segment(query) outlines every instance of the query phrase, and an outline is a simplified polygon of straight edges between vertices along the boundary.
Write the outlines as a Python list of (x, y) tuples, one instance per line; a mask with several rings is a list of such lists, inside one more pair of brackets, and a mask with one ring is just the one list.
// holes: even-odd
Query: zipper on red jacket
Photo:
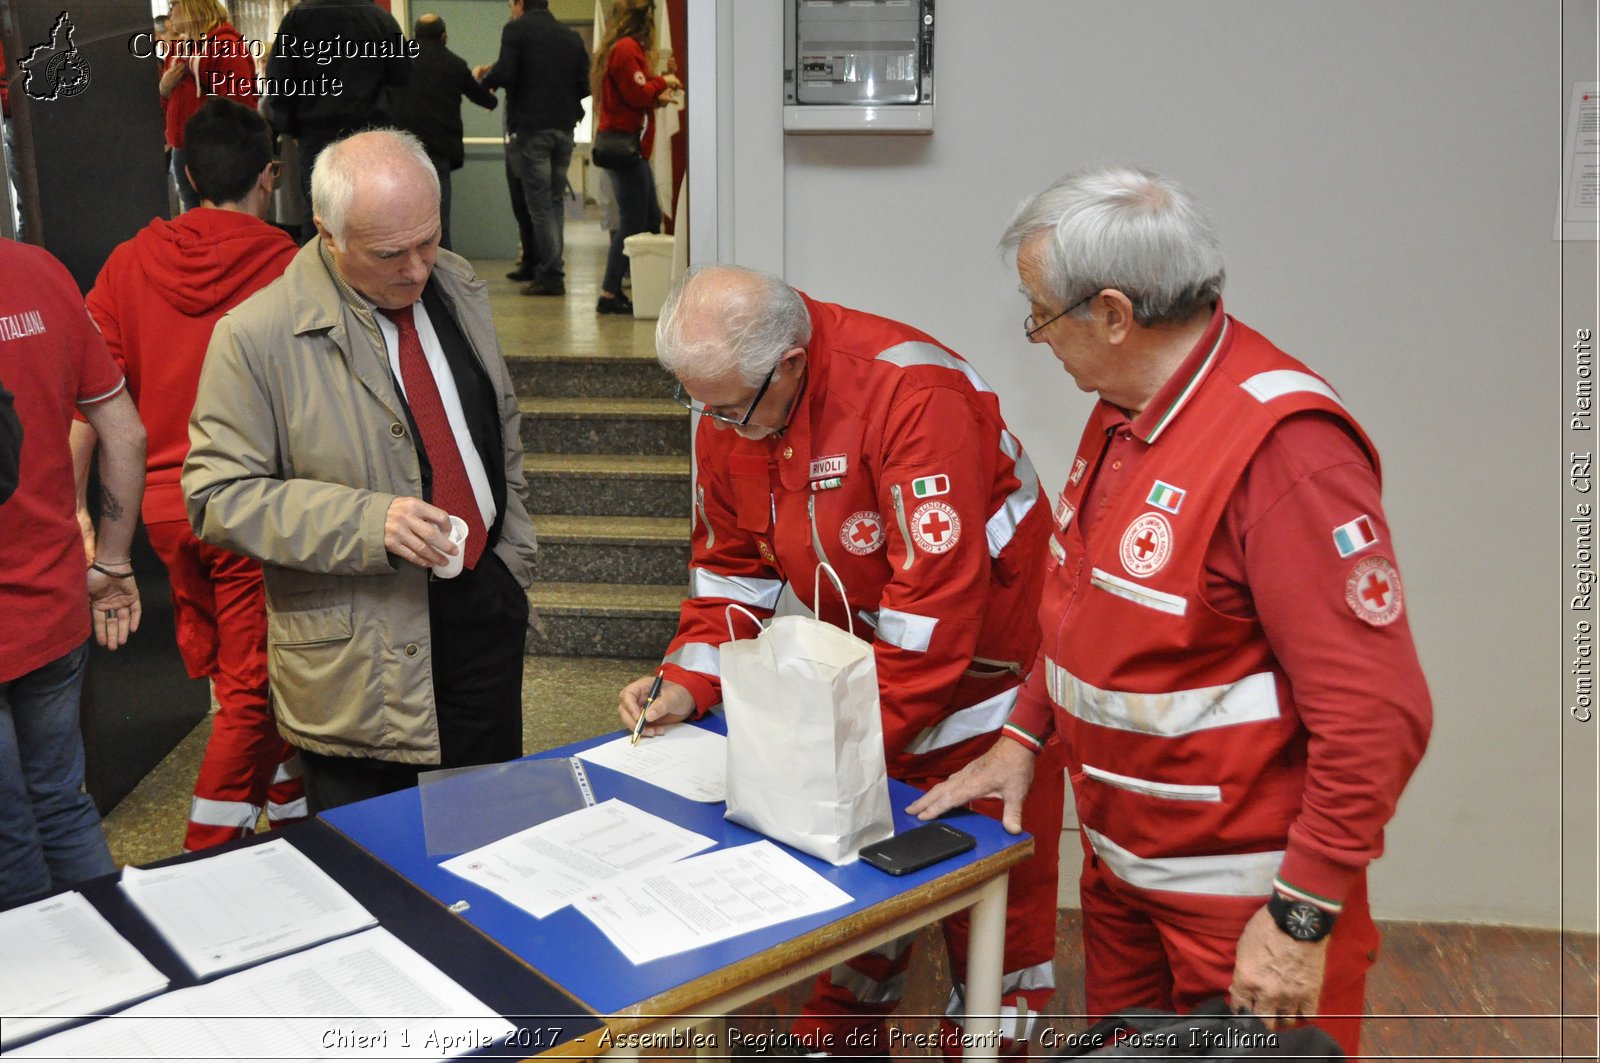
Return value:
[(815, 520), (815, 508), (816, 498), (814, 494), (808, 497), (808, 517), (810, 524), (813, 548), (817, 561), (824, 564), (831, 564), (823, 548)]
[(714, 549), (715, 541), (715, 535), (713, 526), (709, 519), (705, 506), (705, 492), (703, 484), (696, 484), (696, 500), (695, 504), (700, 518), (707, 532), (706, 549)]
[(905, 560), (901, 567), (903, 572), (909, 570), (915, 562), (915, 551), (906, 516), (902, 495), (902, 490), (900, 484), (890, 486), (894, 509), (898, 525), (905, 547)]

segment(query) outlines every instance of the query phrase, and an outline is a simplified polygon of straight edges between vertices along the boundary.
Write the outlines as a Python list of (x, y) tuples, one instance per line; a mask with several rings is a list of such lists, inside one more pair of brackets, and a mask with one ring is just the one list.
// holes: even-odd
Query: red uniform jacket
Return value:
[(666, 660), (666, 678), (689, 687), (702, 711), (719, 700), (718, 647), (729, 638), (725, 607), (733, 601), (770, 616), (785, 582), (827, 622), (847, 626), (846, 608), (825, 579), (820, 603), (810, 603), (817, 564), (828, 561), (842, 578), (857, 633), (874, 641), (889, 772), (903, 780), (942, 775), (987, 748), (1009, 714), (1038, 644), (1037, 601), (1049, 519), (1032, 465), (1001, 419), (997, 397), (968, 364), (924, 333), (884, 318), (806, 299), (813, 327), (806, 378), (785, 436), (750, 442), (702, 418), (696, 442), (698, 476), (690, 592)]
[[(1357, 799), (1346, 805), (1365, 853), (1342, 852), (1309, 838), (1296, 868), (1285, 855), (1306, 800), (1310, 731), (1298, 708), (1293, 683), (1253, 611), (1223, 612), (1209, 595), (1207, 563), (1237, 486), (1264, 441), (1286, 418), (1313, 411), (1346, 424), (1377, 468), (1376, 453), (1328, 384), (1258, 334), (1218, 313), (1199, 353), (1179, 371), (1191, 381), (1153, 432), (1143, 459), (1096, 511), (1089, 532), (1078, 517), (1109, 441), (1100, 419), (1092, 417), (1053, 518), (1057, 524), (1041, 607), (1045, 658), (1042, 681), (1064, 743), (1085, 840), (1104, 865), (1132, 888), (1156, 892), (1164, 905), (1199, 915), (1213, 896), (1265, 897), (1278, 874), (1314, 899), (1336, 908), (1350, 879), (1381, 846), (1381, 829), (1423, 749), (1428, 708), (1425, 694), (1399, 714), (1350, 695), (1334, 710), (1357, 723), (1366, 751), (1386, 768), (1369, 777), (1339, 779), (1355, 761), (1319, 769)], [(1336, 638), (1379, 655), (1401, 656), (1395, 674), (1408, 679), (1416, 661), (1403, 620), (1399, 576), (1387, 544), (1368, 540), (1374, 507), (1366, 531), (1328, 527), (1326, 540), (1296, 544), (1303, 551), (1348, 557), (1350, 605), (1339, 619), (1349, 628)], [(1049, 730), (1050, 722), (1025, 718), (1040, 707), (1027, 698), (1008, 732)], [(1372, 635), (1398, 622), (1404, 654)], [(1411, 697), (1410, 685), (1397, 683), (1396, 695)]]

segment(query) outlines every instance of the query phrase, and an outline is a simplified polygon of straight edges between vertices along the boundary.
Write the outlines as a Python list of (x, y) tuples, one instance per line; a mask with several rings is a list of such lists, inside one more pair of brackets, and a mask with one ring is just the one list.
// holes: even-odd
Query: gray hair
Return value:
[(718, 378), (737, 368), (746, 385), (760, 385), (787, 350), (810, 343), (812, 328), (808, 310), (799, 293), (776, 275), (737, 266), (712, 264), (691, 268), (670, 288), (660, 312), (656, 332), (658, 359), (664, 368), (679, 378)]
[[(1051, 237), (1043, 244), (1042, 273), (1052, 290), (1046, 293), (1067, 306), (1101, 289), (1116, 289), (1131, 299), (1135, 320), (1143, 326), (1185, 320), (1220, 297), (1225, 275), (1220, 243), (1208, 213), (1184, 188), (1165, 178), (1133, 167), (1114, 165), (1070, 173), (1018, 207), (999, 243), (1003, 252), (1013, 254), (1034, 235), (1048, 231)], [(1090, 312), (1087, 308), (1073, 311), (1079, 318)]]
[(342, 247), (345, 242), (344, 231), (349, 209), (355, 199), (357, 177), (371, 168), (375, 162), (391, 163), (397, 159), (414, 162), (431, 184), (433, 197), (437, 200), (439, 195), (438, 175), (422, 143), (411, 133), (395, 128), (379, 128), (353, 134), (331, 144), (316, 156), (311, 179), (311, 193), (313, 213), (331, 233), (335, 242)]

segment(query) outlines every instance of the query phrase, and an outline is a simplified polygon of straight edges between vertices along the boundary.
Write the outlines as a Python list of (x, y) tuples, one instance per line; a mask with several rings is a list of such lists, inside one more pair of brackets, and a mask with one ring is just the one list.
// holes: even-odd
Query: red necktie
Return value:
[(396, 310), (378, 308), (399, 330), (399, 367), (407, 401), (432, 469), (433, 479), (432, 503), (466, 522), (468, 533), (464, 548), (464, 568), (471, 569), (476, 565), (486, 544), (486, 528), (432, 371), (425, 355), (414, 323), (412, 306)]

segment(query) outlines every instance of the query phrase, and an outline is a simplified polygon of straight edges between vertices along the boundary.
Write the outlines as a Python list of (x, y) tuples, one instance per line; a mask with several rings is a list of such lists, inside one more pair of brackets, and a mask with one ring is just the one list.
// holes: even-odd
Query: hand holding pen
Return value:
[[(690, 717), (695, 710), (695, 701), (687, 688), (664, 677), (665, 667), (652, 676), (642, 677), (629, 684), (621, 691), (619, 699), (619, 717), (632, 736), (636, 745), (638, 738), (662, 733), (664, 727)], [(647, 718), (652, 710), (655, 718)]]
[(648, 710), (653, 702), (659, 697), (662, 687), (664, 675), (664, 668), (658, 670), (633, 727), (630, 745), (636, 746), (646, 722)]

